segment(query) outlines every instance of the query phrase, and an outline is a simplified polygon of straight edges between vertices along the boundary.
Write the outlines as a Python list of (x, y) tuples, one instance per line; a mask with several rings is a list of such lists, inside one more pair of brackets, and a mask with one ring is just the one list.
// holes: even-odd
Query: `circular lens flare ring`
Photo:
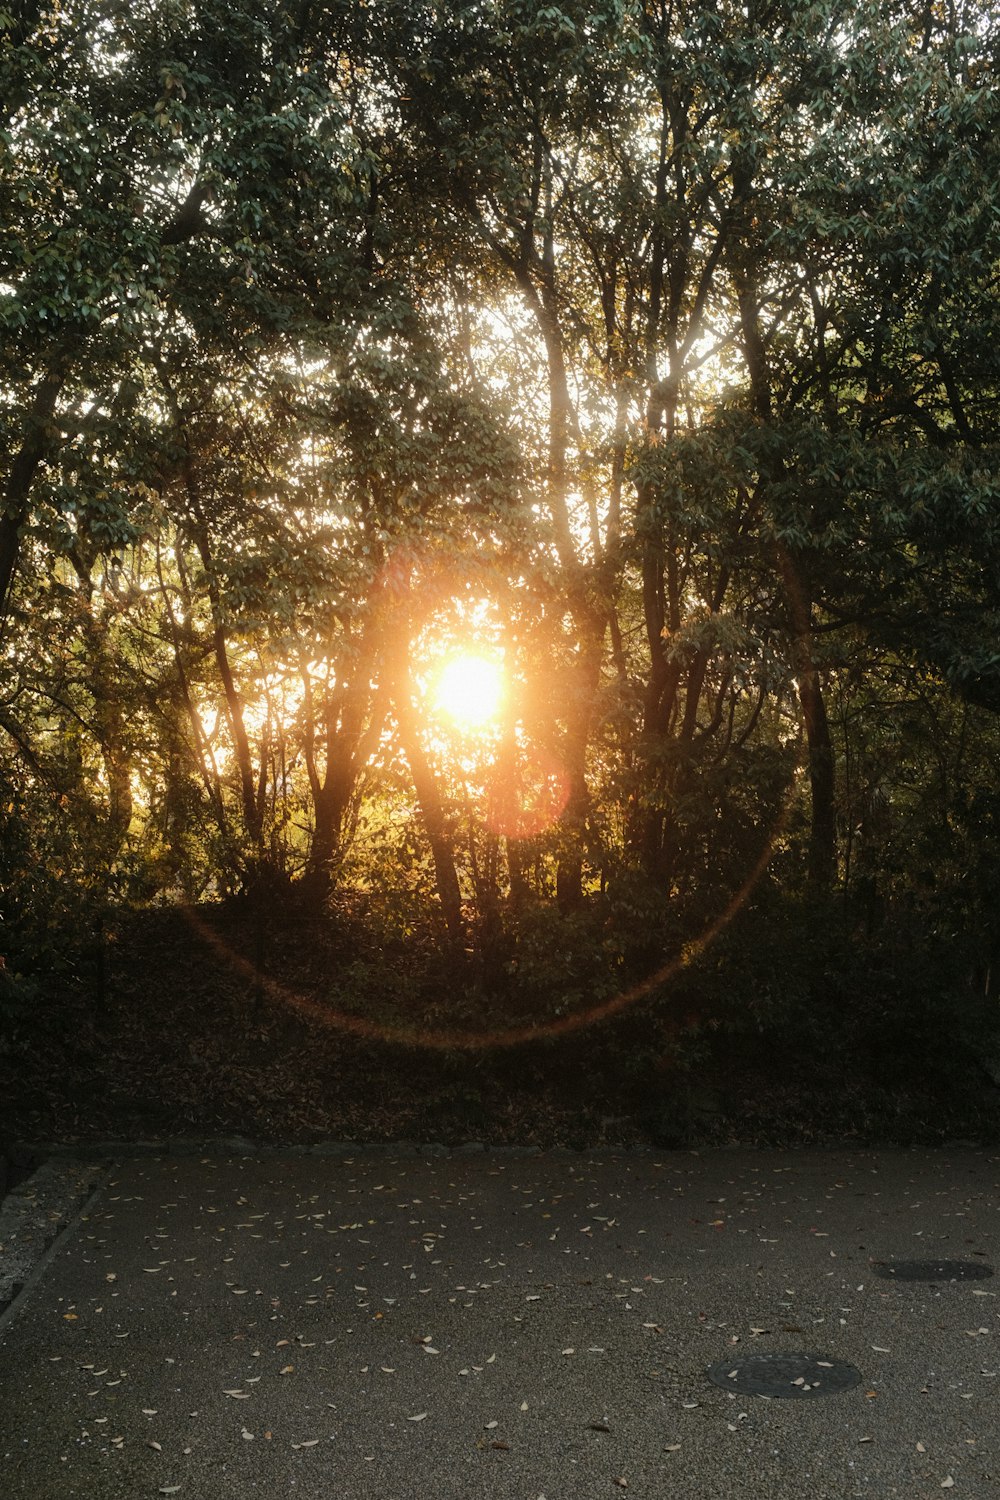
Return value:
[(332, 1029), (367, 1040), (407, 1045), (431, 1051), (461, 1050), (472, 1053), (513, 1048), (545, 1039), (553, 1039), (580, 1031), (626, 1010), (662, 985), (671, 982), (712, 944), (747, 902), (770, 861), (779, 838), (785, 829), (794, 793), (794, 780), (755, 862), (740, 887), (696, 940), (640, 981), (607, 1000), (596, 1003), (585, 1010), (538, 1023), (479, 1032), (449, 1027), (430, 1029), (380, 1023), (330, 1007), (263, 973), (258, 967), (234, 951), (191, 906), (181, 909), (196, 932), (239, 971), (274, 999)]

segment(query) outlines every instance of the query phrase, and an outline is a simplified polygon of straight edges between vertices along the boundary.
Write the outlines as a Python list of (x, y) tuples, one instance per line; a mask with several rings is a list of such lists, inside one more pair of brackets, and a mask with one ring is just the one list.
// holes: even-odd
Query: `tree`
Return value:
[[(389, 781), (434, 885), (452, 951), (469, 928), (519, 924), (533, 899), (573, 923), (628, 889), (675, 934), (723, 906), (768, 846), (781, 847), (785, 891), (804, 885), (821, 904), (887, 855), (871, 819), (878, 798), (911, 826), (910, 794), (885, 758), (892, 722), (919, 722), (942, 747), (969, 733), (983, 765), (993, 722), (955, 707), (998, 704), (996, 347), (997, 219), (995, 21), (979, 9), (773, 1), (708, 8), (681, 0), (472, 0), (456, 5), (318, 6), (270, 17), (208, 1), (185, 18), (157, 2), (127, 14), (112, 0), (77, 0), (4, 31), (4, 186), (17, 211), (3, 245), (5, 508), (0, 524), (0, 584), (8, 609), (2, 718), (6, 751), (38, 785), (53, 777), (100, 815), (106, 869), (199, 866), (191, 888), (225, 891), (277, 876), (322, 901), (345, 869), (354, 829)], [(442, 743), (426, 684), (441, 653), (478, 628), (503, 655), (510, 684), (502, 721), (473, 755)], [(905, 773), (944, 787), (934, 754), (922, 750)], [(72, 769), (54, 744), (71, 721), (80, 727)], [(935, 808), (969, 802), (952, 777)]]

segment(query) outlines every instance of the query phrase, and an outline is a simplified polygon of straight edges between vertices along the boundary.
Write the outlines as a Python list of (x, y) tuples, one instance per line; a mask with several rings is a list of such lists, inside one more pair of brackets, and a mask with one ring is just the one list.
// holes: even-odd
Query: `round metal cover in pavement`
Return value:
[(878, 1276), (888, 1279), (938, 1282), (942, 1281), (986, 1279), (994, 1274), (993, 1266), (980, 1262), (953, 1260), (932, 1260), (912, 1261), (876, 1262), (873, 1268)]
[(824, 1355), (795, 1353), (768, 1353), (719, 1362), (711, 1366), (706, 1373), (712, 1382), (723, 1389), (744, 1394), (786, 1399), (808, 1399), (840, 1394), (860, 1383), (861, 1374), (854, 1366), (842, 1361), (831, 1360)]

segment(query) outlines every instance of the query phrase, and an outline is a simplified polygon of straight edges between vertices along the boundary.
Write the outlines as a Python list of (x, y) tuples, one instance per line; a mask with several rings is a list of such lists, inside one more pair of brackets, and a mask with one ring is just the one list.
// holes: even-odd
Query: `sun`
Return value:
[(503, 694), (502, 670), (497, 662), (486, 657), (469, 653), (462, 653), (451, 658), (445, 663), (438, 674), (434, 690), (434, 705), (455, 722), (458, 727), (468, 730), (481, 728), (495, 718), (499, 710)]

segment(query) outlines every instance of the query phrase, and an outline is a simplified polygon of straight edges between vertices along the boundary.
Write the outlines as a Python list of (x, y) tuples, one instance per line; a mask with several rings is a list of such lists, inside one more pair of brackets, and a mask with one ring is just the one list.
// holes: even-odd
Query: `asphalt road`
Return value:
[[(361, 1149), (347, 1157), (131, 1160), (114, 1167), (83, 1220), (69, 1230), (0, 1333), (0, 1494), (7, 1500), (121, 1500), (175, 1493), (181, 1500), (235, 1500), (240, 1497), (612, 1500), (612, 1496), (775, 1500), (1000, 1495), (1000, 1279), (922, 1283), (882, 1279), (877, 1264), (915, 1258), (1000, 1264), (1000, 1156), (972, 1150), (909, 1153), (759, 1152), (419, 1156)], [(712, 1385), (707, 1367), (764, 1353), (807, 1353), (856, 1366), (861, 1381), (843, 1394), (765, 1399)]]

